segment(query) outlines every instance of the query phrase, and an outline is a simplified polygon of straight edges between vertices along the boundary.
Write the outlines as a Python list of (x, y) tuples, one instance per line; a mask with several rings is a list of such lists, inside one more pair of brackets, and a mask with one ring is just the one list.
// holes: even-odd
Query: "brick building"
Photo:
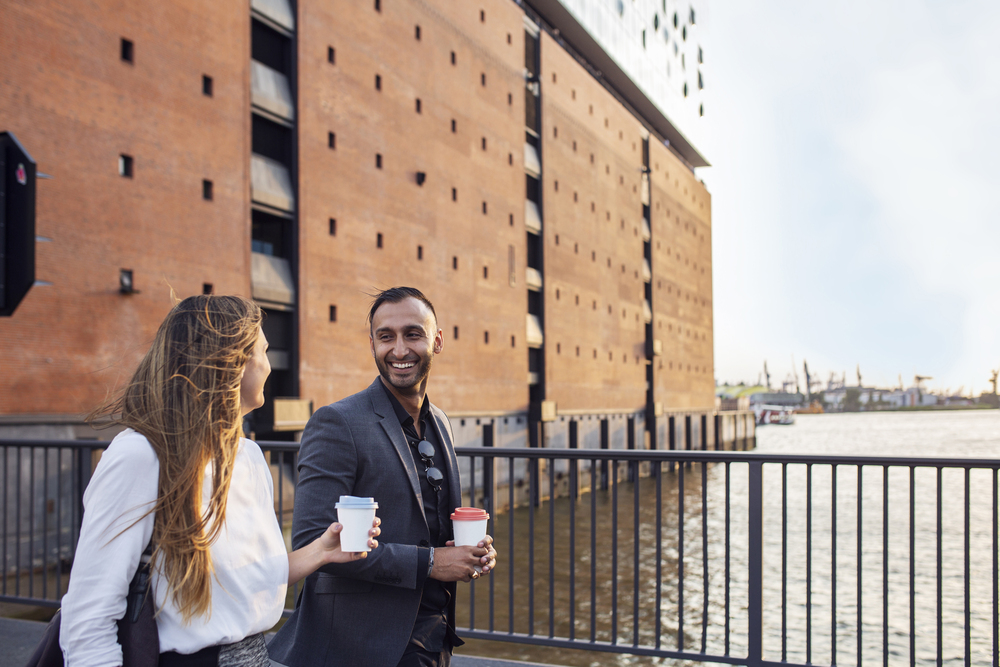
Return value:
[[(428, 393), (452, 415), (527, 414), (532, 421), (561, 413), (705, 411), (713, 409), (711, 197), (692, 169), (708, 164), (690, 140), (703, 111), (701, 55), (692, 3), (642, 1), (627, 3), (491, 0), (266, 0), (168, 3), (61, 0), (0, 0), (0, 129), (14, 132), (50, 179), (38, 182), (36, 285), (12, 317), (0, 320), (0, 424), (71, 429), (130, 373), (176, 295), (210, 292), (252, 295), (266, 310), (273, 374), (266, 391), (273, 400), (256, 417), (259, 434), (300, 428), (306, 406), (334, 401), (367, 386), (374, 375), (365, 320), (372, 290), (399, 284), (419, 286), (434, 301), (446, 339)], [(615, 49), (593, 21), (607, 21), (630, 40)], [(639, 53), (638, 69), (624, 56)]]

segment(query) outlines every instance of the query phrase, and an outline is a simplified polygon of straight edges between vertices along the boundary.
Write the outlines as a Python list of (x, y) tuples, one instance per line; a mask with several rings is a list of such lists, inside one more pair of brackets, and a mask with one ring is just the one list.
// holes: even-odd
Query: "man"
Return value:
[(308, 544), (338, 517), (334, 505), (342, 494), (376, 498), (382, 530), (379, 548), (369, 553), (368, 558), (348, 564), (328, 566), (307, 578), (294, 612), (269, 645), (271, 658), (290, 667), (398, 667), (449, 665), (452, 648), (463, 643), (455, 633), (455, 581), (467, 582), (493, 570), (496, 554), (489, 536), (476, 547), (453, 547), (450, 515), (461, 502), (461, 488), (451, 426), (446, 415), (426, 398), (426, 387), (433, 359), (444, 347), (432, 303), (416, 288), (396, 287), (377, 294), (369, 312), (370, 346), (380, 375), (366, 390), (318, 410), (309, 421), (302, 438), (293, 522), (293, 546)]

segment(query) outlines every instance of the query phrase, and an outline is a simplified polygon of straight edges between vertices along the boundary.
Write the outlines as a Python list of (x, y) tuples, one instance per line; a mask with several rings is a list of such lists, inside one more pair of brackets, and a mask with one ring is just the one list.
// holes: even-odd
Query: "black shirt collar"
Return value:
[[(393, 408), (401, 427), (405, 428), (413, 423), (413, 418), (401, 404), (394, 394), (389, 389), (380, 377), (380, 383)], [(429, 400), (426, 394), (420, 408), (419, 417), (422, 421), (426, 420), (429, 414)]]

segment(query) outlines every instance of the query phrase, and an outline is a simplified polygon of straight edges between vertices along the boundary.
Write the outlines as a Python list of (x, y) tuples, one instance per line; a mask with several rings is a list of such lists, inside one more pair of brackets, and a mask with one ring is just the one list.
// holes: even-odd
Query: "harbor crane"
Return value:
[(914, 386), (918, 389), (922, 389), (922, 383), (926, 380), (930, 380), (934, 377), (930, 376), (914, 375)]
[(998, 375), (1000, 375), (1000, 369), (996, 369), (991, 371), (990, 379), (993, 389), (992, 393), (995, 395), (997, 394), (998, 380)]

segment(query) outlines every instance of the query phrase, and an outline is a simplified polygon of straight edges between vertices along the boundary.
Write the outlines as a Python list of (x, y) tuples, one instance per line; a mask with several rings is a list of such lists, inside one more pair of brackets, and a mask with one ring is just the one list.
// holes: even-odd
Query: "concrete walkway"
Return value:
[[(0, 667), (23, 667), (41, 639), (47, 624), (43, 622), (4, 618), (0, 618)], [(494, 660), (490, 659), (466, 656), (454, 656), (452, 663), (453, 667), (548, 667), (535, 663)]]

